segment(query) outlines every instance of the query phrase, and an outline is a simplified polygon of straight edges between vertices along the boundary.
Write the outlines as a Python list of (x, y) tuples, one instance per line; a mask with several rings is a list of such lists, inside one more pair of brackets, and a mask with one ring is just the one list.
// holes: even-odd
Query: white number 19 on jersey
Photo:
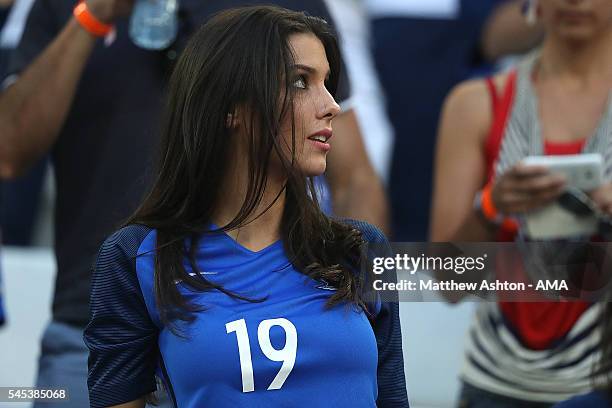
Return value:
[[(297, 331), (294, 325), (289, 320), (282, 318), (262, 320), (258, 327), (258, 339), (259, 345), (264, 355), (270, 360), (284, 363), (267, 390), (276, 390), (281, 388), (291, 372), (295, 363), (297, 351)], [(254, 391), (254, 377), (249, 338), (246, 323), (244, 319), (240, 319), (226, 324), (226, 330), (228, 334), (234, 332), (236, 333), (241, 368), (243, 392), (250, 392)], [(282, 349), (278, 350), (273, 347), (270, 340), (270, 329), (274, 326), (280, 326), (285, 332), (285, 345)]]

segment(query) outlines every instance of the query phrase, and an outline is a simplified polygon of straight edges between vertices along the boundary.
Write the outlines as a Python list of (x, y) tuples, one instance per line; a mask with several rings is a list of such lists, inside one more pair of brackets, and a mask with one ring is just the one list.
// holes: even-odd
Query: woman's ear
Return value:
[(243, 104), (238, 104), (232, 108), (231, 112), (227, 114), (226, 121), (226, 128), (235, 130), (241, 127), (246, 126), (245, 119), (249, 118), (249, 112)]
[(226, 128), (231, 129), (235, 129), (239, 126), (238, 119), (238, 115), (235, 109), (232, 113), (228, 113), (226, 119)]

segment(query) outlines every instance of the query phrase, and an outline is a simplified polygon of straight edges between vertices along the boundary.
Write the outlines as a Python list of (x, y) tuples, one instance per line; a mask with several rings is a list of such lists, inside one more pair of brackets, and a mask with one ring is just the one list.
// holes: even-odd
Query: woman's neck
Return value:
[[(279, 239), (280, 235), (281, 222), (285, 203), (285, 193), (284, 188), (285, 180), (269, 175), (261, 202), (248, 217), (244, 226), (227, 232), (233, 238), (241, 245), (251, 250), (256, 251), (266, 247)], [(237, 216), (244, 202), (247, 192), (248, 181), (247, 171), (235, 168), (227, 176), (219, 196), (220, 198), (212, 221), (219, 226), (227, 225)]]
[(560, 40), (558, 38), (548, 37), (543, 44), (538, 76), (547, 77), (558, 77), (579, 82), (583, 84), (590, 84), (594, 81), (600, 83), (602, 79), (607, 81), (612, 80), (612, 28), (596, 38), (580, 43), (572, 43)]

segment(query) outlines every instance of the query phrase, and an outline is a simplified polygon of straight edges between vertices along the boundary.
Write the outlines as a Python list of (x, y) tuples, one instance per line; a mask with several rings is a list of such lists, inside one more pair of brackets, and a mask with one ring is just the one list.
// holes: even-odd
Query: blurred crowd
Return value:
[[(560, 238), (606, 241), (611, 238), (603, 229), (612, 207), (612, 3), (608, 0), (312, 0), (271, 2), (327, 18), (339, 32), (347, 81), (338, 98), (343, 111), (334, 124), (334, 146), (325, 180), (320, 181), (330, 214), (365, 220), (382, 228), (393, 242), (526, 240), (523, 216), (551, 206), (568, 193), (567, 180), (540, 167), (522, 166), (521, 161), (529, 156), (595, 153), (603, 156), (603, 184), (596, 189), (572, 195), (593, 210), (590, 230), (568, 233)], [(197, 1), (179, 0), (180, 29), (176, 42), (162, 51), (145, 51), (132, 44), (127, 33), (129, 15), (117, 20), (114, 42), (81, 42), (71, 21), (73, 0), (0, 0), (0, 179), (0, 225), (3, 245), (33, 246), (50, 171), (54, 179), (54, 214), (41, 222), (54, 228), (53, 246), (58, 264), (52, 322), (42, 341), (49, 360), (40, 369), (37, 386), (51, 386), (63, 380), (86, 393), (86, 353), (79, 335), (87, 322), (88, 272), (99, 245), (134, 209), (150, 181), (147, 176), (155, 150), (155, 122), (162, 103), (165, 81), (189, 33), (215, 11), (251, 2), (213, 0), (202, 6)], [(550, 407), (569, 399), (560, 406), (594, 407), (612, 406), (612, 328), (610, 303), (604, 302), (504, 302), (481, 304), (470, 331), (461, 378), (460, 407)], [(70, 375), (60, 371), (73, 363), (63, 354), (66, 346), (82, 348), (81, 367)], [(91, 0), (121, 8), (130, 0)]]

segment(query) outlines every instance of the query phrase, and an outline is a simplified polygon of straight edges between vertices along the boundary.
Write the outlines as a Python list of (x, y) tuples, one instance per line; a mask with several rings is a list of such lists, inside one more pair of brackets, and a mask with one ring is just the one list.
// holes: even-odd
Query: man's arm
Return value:
[(389, 233), (389, 214), (387, 198), (382, 182), (375, 172), (368, 158), (354, 110), (350, 109), (334, 119), (333, 126), (334, 132), (333, 147), (330, 152), (327, 175), (332, 195), (333, 206), (335, 215), (366, 221), (380, 228), (385, 233)]
[[(96, 38), (86, 31), (74, 18), (70, 18), (62, 30), (33, 62), (21, 73), (17, 81), (0, 94), (0, 178), (11, 178), (21, 174), (49, 150), (55, 141), (70, 109), (82, 72), (95, 44)], [(129, 10), (132, 0), (92, 0), (87, 3), (92, 13), (105, 22), (113, 21), (115, 17)]]

